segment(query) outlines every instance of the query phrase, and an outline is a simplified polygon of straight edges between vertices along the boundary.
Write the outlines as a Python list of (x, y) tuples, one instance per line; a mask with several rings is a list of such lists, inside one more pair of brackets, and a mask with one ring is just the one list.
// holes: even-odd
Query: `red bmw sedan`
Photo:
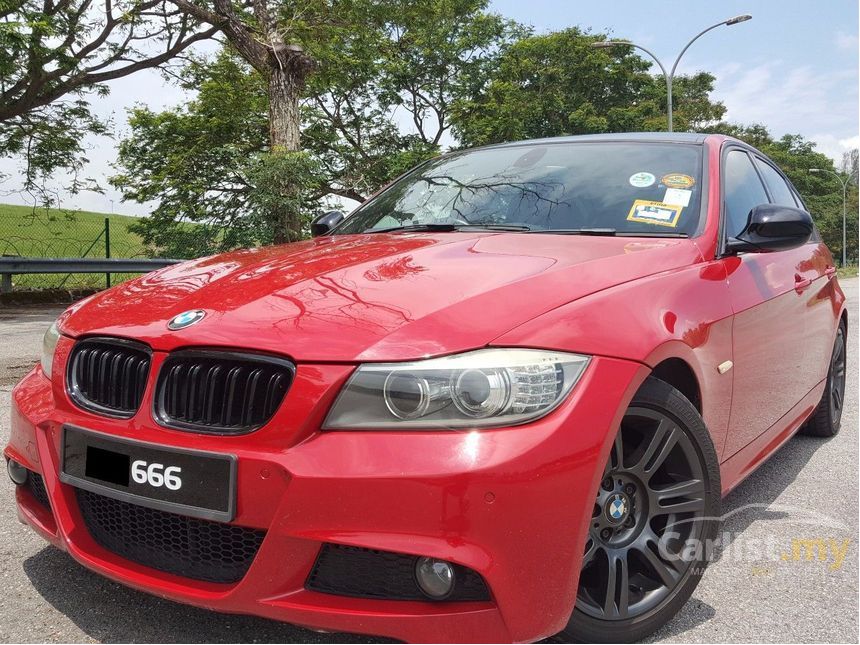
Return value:
[(796, 190), (767, 156), (729, 137), (688, 134), (623, 134), (534, 140), (455, 152), (427, 162), (392, 183), (346, 218), (330, 213), (313, 222), (314, 240), (193, 260), (126, 282), (71, 306), (46, 333), (41, 361), (13, 391), (11, 438), (5, 453), (21, 520), (91, 570), (141, 591), (219, 611), (260, 615), (317, 629), (381, 635), (412, 642), (526, 642), (561, 633), (561, 638), (618, 642), (642, 638), (673, 618), (702, 578), (718, 525), (721, 499), (798, 430), (827, 438), (839, 430), (845, 386), (847, 318), (834, 264)]

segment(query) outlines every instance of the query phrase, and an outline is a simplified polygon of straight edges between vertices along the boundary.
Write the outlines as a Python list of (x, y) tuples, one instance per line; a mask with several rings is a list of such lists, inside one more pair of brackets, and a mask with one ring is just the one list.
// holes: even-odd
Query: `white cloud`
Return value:
[(726, 120), (745, 124), (764, 123), (776, 137), (786, 133), (798, 133), (817, 142), (821, 151), (838, 159), (852, 139), (857, 137), (857, 69), (847, 69), (824, 73), (808, 65), (789, 69), (781, 60), (772, 60), (758, 65), (746, 66), (737, 63), (727, 64), (716, 70), (714, 98), (723, 101), (727, 109)]
[(860, 148), (860, 136), (847, 137), (841, 139), (829, 133), (820, 133), (809, 136), (816, 144), (816, 149), (830, 157), (837, 163), (841, 160), (843, 154), (849, 150), (855, 148)]
[(850, 34), (841, 30), (836, 32), (834, 39), (835, 44), (839, 49), (849, 51), (857, 51), (858, 47), (858, 38), (857, 34)]

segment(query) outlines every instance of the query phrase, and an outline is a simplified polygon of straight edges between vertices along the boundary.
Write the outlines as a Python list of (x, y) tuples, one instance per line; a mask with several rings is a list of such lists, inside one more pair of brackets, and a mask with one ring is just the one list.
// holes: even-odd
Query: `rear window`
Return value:
[(694, 144), (593, 142), (585, 143), (521, 145), (459, 152), (432, 160), (403, 177), (374, 199), (361, 206), (337, 229), (335, 233), (357, 233), (407, 225), (430, 224), (520, 225), (539, 230), (594, 228), (609, 228), (626, 233), (644, 232), (650, 235), (665, 233), (694, 235), (699, 228), (701, 195), (702, 148)]
[(772, 196), (772, 200), (774, 204), (796, 208), (797, 204), (792, 191), (781, 175), (771, 165), (756, 157), (756, 163)]

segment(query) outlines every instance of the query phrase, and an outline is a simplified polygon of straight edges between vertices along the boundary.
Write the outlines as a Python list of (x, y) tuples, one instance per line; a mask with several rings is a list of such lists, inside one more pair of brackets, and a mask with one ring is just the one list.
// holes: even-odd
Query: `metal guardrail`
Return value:
[(8, 256), (0, 257), (0, 293), (7, 293), (12, 291), (12, 276), (18, 274), (81, 273), (103, 273), (107, 275), (114, 273), (145, 273), (183, 261), (175, 259), (155, 259), (133, 258), (129, 259), (111, 258), (43, 258)]

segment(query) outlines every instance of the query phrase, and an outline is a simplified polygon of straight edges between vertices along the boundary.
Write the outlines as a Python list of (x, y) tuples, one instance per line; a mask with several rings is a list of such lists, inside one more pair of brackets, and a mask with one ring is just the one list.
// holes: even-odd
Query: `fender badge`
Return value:
[(206, 314), (204, 310), (190, 310), (179, 314), (173, 317), (167, 324), (168, 329), (174, 331), (184, 329), (197, 323), (204, 318)]

